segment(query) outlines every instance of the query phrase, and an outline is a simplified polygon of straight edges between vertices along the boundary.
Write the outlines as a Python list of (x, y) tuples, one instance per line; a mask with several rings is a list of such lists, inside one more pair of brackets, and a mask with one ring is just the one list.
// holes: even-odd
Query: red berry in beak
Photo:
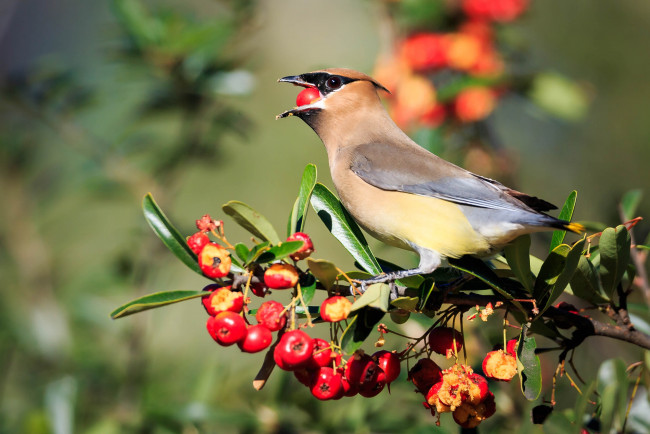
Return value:
[(320, 99), (320, 92), (315, 88), (309, 87), (311, 88), (306, 88), (299, 93), (296, 99), (296, 105), (299, 107), (304, 105), (308, 105), (313, 103)]

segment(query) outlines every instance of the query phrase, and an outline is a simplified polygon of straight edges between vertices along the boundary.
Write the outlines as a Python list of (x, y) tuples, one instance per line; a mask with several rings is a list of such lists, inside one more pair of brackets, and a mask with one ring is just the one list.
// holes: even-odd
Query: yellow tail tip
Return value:
[(577, 223), (572, 222), (565, 225), (565, 229), (579, 234), (586, 231), (586, 229), (584, 225)]

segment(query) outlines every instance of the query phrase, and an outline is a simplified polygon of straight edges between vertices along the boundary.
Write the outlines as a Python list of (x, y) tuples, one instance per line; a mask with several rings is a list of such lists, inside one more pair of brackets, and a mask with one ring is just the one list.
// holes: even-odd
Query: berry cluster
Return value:
[[(494, 24), (512, 21), (523, 13), (527, 6), (527, 0), (462, 0), (458, 11), (451, 6), (449, 13), (453, 28), (447, 31), (418, 31), (399, 41), (392, 56), (380, 58), (373, 75), (391, 91), (390, 108), (393, 119), (404, 129), (420, 126), (435, 128), (447, 120), (463, 123), (473, 122), (486, 118), (493, 110), (500, 91), (495, 87), (504, 72), (504, 62), (495, 42)], [(439, 95), (437, 89), (451, 80), (457, 83), (460, 77), (467, 83), (455, 91)]]
[[(198, 256), (198, 263), (203, 273), (217, 282), (203, 288), (202, 304), (208, 314), (207, 329), (214, 341), (223, 346), (237, 345), (243, 352), (254, 353), (268, 349), (276, 366), (283, 370), (292, 372), (299, 382), (309, 388), (313, 396), (320, 400), (340, 399), (357, 395), (369, 398), (377, 395), (399, 377), (402, 363), (418, 360), (409, 371), (408, 378), (425, 398), (424, 406), (439, 420), (442, 413), (452, 413), (455, 422), (466, 429), (475, 427), (496, 412), (494, 396), (488, 388), (487, 378), (502, 381), (510, 381), (517, 372), (515, 348), (517, 340), (507, 342), (506, 351), (498, 349), (487, 354), (482, 365), (483, 375), (474, 372), (471, 367), (459, 362), (459, 354), (464, 348), (464, 335), (454, 328), (442, 326), (460, 311), (446, 315), (420, 337), (413, 339), (402, 352), (380, 350), (370, 355), (359, 349), (346, 359), (338, 336), (354, 305), (347, 297), (331, 292), (318, 309), (318, 317), (312, 321), (299, 289), (305, 274), (298, 266), (299, 261), (307, 259), (315, 249), (308, 235), (298, 232), (288, 237), (286, 241), (301, 241), (302, 245), (286, 252), (286, 258), (271, 263), (247, 261), (249, 270), (232, 273), (233, 261), (229, 251), (235, 251), (240, 258), (244, 255), (226, 239), (222, 223), (207, 215), (196, 221), (198, 232), (187, 238), (187, 244)], [(259, 297), (266, 297), (271, 290), (293, 289), (293, 299), (286, 306), (275, 300), (264, 301), (257, 309), (250, 308), (249, 291)], [(311, 337), (305, 330), (316, 322), (330, 323), (330, 341)], [(430, 358), (433, 352), (454, 360), (453, 365), (444, 370)], [(380, 337), (375, 346), (383, 346), (386, 334), (395, 333), (382, 324), (378, 326)], [(248, 254), (260, 259), (269, 243), (260, 243)], [(299, 324), (295, 307), (301, 303), (307, 322)], [(493, 310), (491, 305), (484, 309), (485, 320)], [(222, 284), (220, 278), (227, 278), (230, 284)], [(241, 285), (241, 277), (246, 278), (246, 285)], [(209, 234), (213, 235), (218, 241), (211, 241)], [(249, 322), (254, 315), (256, 324)]]
[[(487, 378), (509, 382), (517, 372), (516, 367), (515, 349), (517, 341), (513, 339), (507, 343), (507, 355), (501, 350), (491, 351), (485, 357), (482, 365), (484, 376), (475, 373), (471, 367), (457, 362), (447, 369), (441, 369), (430, 357), (419, 359), (409, 373), (408, 379), (416, 386), (417, 391), (427, 399), (423, 404), (437, 419), (438, 425), (442, 413), (451, 412), (456, 423), (464, 428), (474, 428), (495, 413), (496, 409), (493, 392), (489, 391)], [(456, 357), (464, 344), (462, 334), (453, 328), (445, 327), (435, 327), (428, 335), (429, 350), (449, 358)]]

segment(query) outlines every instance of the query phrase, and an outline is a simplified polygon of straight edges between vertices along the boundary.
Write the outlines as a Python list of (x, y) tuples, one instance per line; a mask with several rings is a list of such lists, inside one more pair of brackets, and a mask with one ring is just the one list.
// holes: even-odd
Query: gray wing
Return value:
[(463, 205), (484, 208), (514, 211), (526, 211), (534, 213), (554, 208), (554, 206), (544, 201), (510, 189), (495, 181), (472, 173), (452, 164), (421, 148), (404, 148), (397, 152), (395, 146), (378, 143), (370, 143), (355, 147), (351, 161), (351, 170), (367, 183), (384, 190), (400, 191), (437, 198)]

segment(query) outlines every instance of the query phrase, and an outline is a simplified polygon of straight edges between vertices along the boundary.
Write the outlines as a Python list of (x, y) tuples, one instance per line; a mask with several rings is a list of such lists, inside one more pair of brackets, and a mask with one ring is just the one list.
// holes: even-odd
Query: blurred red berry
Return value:
[(442, 378), (442, 372), (439, 366), (429, 358), (424, 358), (419, 360), (411, 369), (408, 374), (408, 380), (411, 381), (422, 394), (426, 395), (430, 388)]
[(410, 36), (401, 44), (401, 54), (406, 63), (415, 71), (428, 70), (445, 67), (447, 63), (447, 41), (444, 35), (433, 33), (419, 33)]
[(521, 15), (526, 9), (528, 4), (528, 0), (463, 0), (462, 7), (463, 11), (471, 18), (478, 19), (483, 19), (501, 22), (507, 22), (512, 21)]
[(463, 122), (474, 122), (486, 118), (493, 110), (496, 104), (496, 96), (494, 91), (486, 87), (478, 86), (465, 89), (458, 93), (454, 101), (454, 110), (458, 119)]

